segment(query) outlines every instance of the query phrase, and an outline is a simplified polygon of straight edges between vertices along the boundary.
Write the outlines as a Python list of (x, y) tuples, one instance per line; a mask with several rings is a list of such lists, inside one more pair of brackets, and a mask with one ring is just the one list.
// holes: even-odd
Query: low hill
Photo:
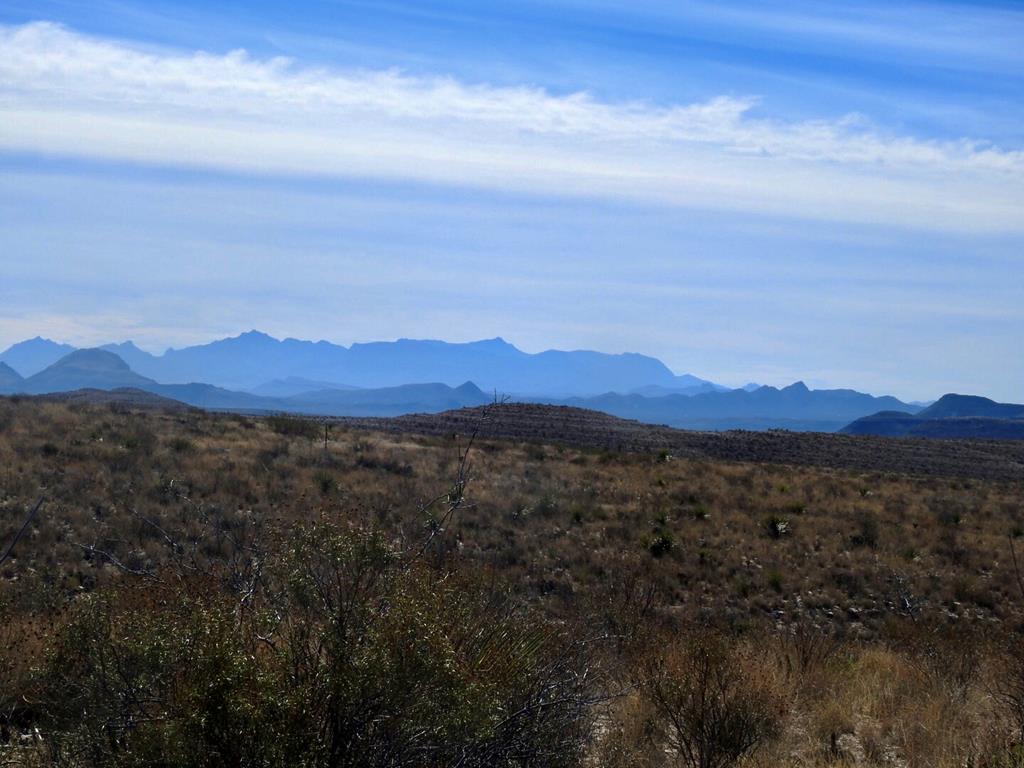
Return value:
[(48, 367), (25, 380), (23, 388), (27, 394), (44, 394), (85, 389), (111, 390), (121, 388), (133, 388), (144, 389), (156, 383), (151, 380), (137, 374), (118, 356), (110, 352), (98, 349), (86, 349), (72, 352)]
[(344, 419), (339, 421), (354, 427), (390, 432), (444, 436), (454, 434), (467, 435), (478, 429), (481, 438), (590, 448), (616, 452), (659, 452), (680, 457), (818, 467), (873, 472), (1018, 481), (1024, 480), (1024, 441), (931, 441), (774, 430), (761, 432), (745, 431), (699, 432), (646, 424), (579, 408), (534, 404), (501, 404), (434, 414), (416, 414), (387, 419)]
[(82, 389), (69, 392), (60, 392), (37, 396), (39, 399), (77, 405), (121, 406), (126, 408), (178, 412), (194, 410), (189, 406), (178, 401), (138, 389), (128, 388), (120, 388), (115, 390)]
[(869, 435), (893, 437), (907, 436), (922, 420), (914, 414), (901, 411), (882, 411), (877, 413), (857, 419), (841, 429), (840, 433), (852, 435)]
[(841, 430), (843, 434), (950, 439), (1024, 440), (1024, 405), (998, 403), (987, 398), (954, 394), (947, 394), (930, 406), (915, 414), (901, 411), (884, 411), (855, 420)]

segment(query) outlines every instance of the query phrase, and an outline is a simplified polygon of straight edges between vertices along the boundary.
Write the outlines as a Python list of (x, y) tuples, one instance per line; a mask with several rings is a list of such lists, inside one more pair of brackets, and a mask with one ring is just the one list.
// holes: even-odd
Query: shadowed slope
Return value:
[(685, 457), (812, 466), (875, 472), (895, 472), (927, 476), (971, 477), (1017, 481), (1024, 480), (1024, 441), (934, 441), (779, 431), (696, 432), (649, 425), (577, 408), (528, 404), (507, 404), (428, 415), (413, 415), (387, 419), (347, 419), (347, 424), (381, 431), (432, 435), (469, 434), (479, 426), (481, 438), (583, 447), (611, 451), (658, 452)]

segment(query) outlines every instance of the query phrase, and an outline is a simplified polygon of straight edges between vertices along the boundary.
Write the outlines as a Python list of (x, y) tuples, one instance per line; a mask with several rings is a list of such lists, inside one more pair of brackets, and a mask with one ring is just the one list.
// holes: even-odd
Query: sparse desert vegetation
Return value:
[(1012, 556), (1024, 557), (1024, 480), (991, 479), (932, 473), (839, 469), (827, 450), (820, 466), (729, 461), (633, 444), (630, 451), (489, 438), (483, 429), (463, 463), (473, 420), (456, 435), (374, 430), (372, 423), (336, 423), (59, 403), (26, 398), (0, 400), (0, 546), (7, 546), (40, 496), (45, 504), (0, 570), (0, 765), (613, 766), (1021, 766), (1024, 676), (1022, 583)]

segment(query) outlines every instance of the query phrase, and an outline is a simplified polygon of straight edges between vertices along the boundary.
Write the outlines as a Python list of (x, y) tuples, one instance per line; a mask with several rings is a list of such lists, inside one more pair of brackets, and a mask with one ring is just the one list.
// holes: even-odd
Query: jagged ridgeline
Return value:
[(130, 388), (201, 408), (247, 412), (286, 412), (330, 416), (393, 416), (479, 406), (498, 399), (580, 407), (653, 424), (701, 430), (778, 429), (831, 432), (884, 410), (914, 415), (922, 406), (848, 390), (811, 390), (800, 381), (784, 388), (750, 385), (734, 390), (688, 374), (676, 375), (656, 359), (634, 354), (612, 355), (588, 351), (525, 353), (500, 339), (460, 344), (412, 340), (345, 346), (291, 339), (278, 340), (256, 331), (228, 339), (153, 356), (128, 342), (80, 350), (38, 338), (17, 344), (0, 354), (0, 393), (48, 394), (83, 389), (107, 391)]

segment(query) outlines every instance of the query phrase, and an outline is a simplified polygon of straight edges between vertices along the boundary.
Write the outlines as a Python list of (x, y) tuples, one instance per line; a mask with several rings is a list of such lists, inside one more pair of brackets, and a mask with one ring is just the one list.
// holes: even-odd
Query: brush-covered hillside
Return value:
[[(465, 410), (446, 418), (449, 431), (417, 429), (415, 420), (327, 422), (289, 416), (257, 417), (163, 409), (156, 399), (94, 404), (21, 397), (0, 402), (0, 758), (16, 765), (339, 765), (407, 765), (688, 766), (667, 745), (693, 742), (714, 766), (930, 765), (1011, 765), (1018, 723), (1011, 695), (1024, 680), (1019, 638), (1024, 606), (1014, 555), (1024, 558), (1024, 478), (966, 478), (940, 462), (929, 473), (729, 459), (632, 440), (572, 444), (533, 433), (511, 436), (518, 413), (538, 406)], [(732, 724), (703, 737), (690, 726), (704, 716)]]

